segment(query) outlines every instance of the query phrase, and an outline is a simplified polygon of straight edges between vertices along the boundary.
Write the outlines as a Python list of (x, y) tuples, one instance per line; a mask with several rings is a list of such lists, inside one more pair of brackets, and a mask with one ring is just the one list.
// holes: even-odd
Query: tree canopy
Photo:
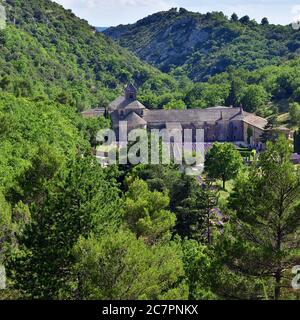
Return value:
[(208, 152), (205, 159), (205, 169), (209, 177), (216, 179), (221, 179), (223, 183), (223, 189), (225, 189), (226, 183), (228, 180), (236, 177), (242, 167), (243, 163), (240, 153), (236, 150), (235, 146), (229, 143), (214, 143), (210, 150)]

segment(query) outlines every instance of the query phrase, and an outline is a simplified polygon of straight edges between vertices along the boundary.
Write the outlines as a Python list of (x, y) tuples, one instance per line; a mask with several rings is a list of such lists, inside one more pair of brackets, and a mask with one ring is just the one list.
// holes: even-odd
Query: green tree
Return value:
[(231, 16), (231, 21), (236, 22), (238, 21), (238, 15), (235, 13), (234, 12)]
[(139, 180), (135, 180), (131, 184), (127, 193), (124, 205), (124, 219), (130, 230), (134, 232), (138, 238), (143, 238), (147, 244), (153, 244), (161, 240), (170, 239), (171, 231), (175, 224), (176, 218), (175, 214), (167, 210), (169, 205), (170, 200), (167, 195), (157, 191), (150, 191), (146, 182)]
[(56, 97), (56, 101), (61, 104), (72, 105), (72, 99), (71, 95), (67, 92), (62, 92)]
[(6, 75), (2, 77), (0, 81), (0, 88), (4, 91), (9, 91), (9, 87), (11, 86), (11, 79)]
[(118, 189), (114, 185), (112, 177), (106, 177), (103, 171), (94, 158), (90, 157), (80, 157), (68, 162), (68, 169), (64, 169), (59, 175), (66, 175), (64, 180), (54, 180), (51, 185), (47, 184), (46, 191), (47, 196), (37, 206), (34, 202), (30, 207), (32, 218), (32, 222), (25, 230), (23, 235), (18, 238), (19, 242), (24, 246), (24, 252), (16, 256), (10, 264), (10, 269), (15, 270), (14, 280), (18, 281), (15, 288), (21, 289), (27, 298), (45, 298), (49, 299), (58, 298), (59, 291), (63, 289), (71, 271), (73, 258), (71, 250), (80, 236), (88, 236), (92, 231), (96, 234), (101, 234), (108, 226), (118, 228), (121, 222), (121, 214), (118, 201)]
[(225, 189), (226, 181), (235, 178), (242, 167), (243, 163), (242, 157), (235, 147), (235, 146), (230, 143), (214, 143), (210, 150), (208, 152), (205, 159), (205, 170), (209, 177), (216, 179), (221, 179), (223, 183), (223, 189)]
[(277, 121), (272, 117), (269, 119), (264, 131), (260, 137), (260, 141), (266, 144), (269, 141), (275, 142), (278, 138), (280, 134), (280, 132), (277, 127), (278, 125)]
[(299, 236), (300, 218), (299, 196), (300, 186), (300, 171), (292, 165), (290, 161), (291, 150), (289, 142), (281, 135), (276, 143), (268, 142), (266, 150), (261, 155), (258, 162), (254, 164), (250, 170), (249, 174), (241, 176), (237, 181), (233, 193), (230, 198), (230, 207), (236, 211), (237, 215), (231, 222), (233, 227), (232, 250), (228, 250), (231, 267), (245, 275), (263, 280), (267, 285), (272, 296), (276, 299), (281, 298), (282, 289), (286, 284), (289, 270), (300, 261), (296, 251), (300, 248)]
[(250, 22), (250, 19), (248, 15), (244, 15), (246, 16), (241, 17), (239, 21), (244, 24), (246, 24)]
[(294, 132), (294, 152), (300, 154), (300, 133), (299, 128), (298, 130)]
[(212, 209), (216, 208), (218, 201), (218, 195), (216, 191), (212, 189), (210, 185), (203, 186), (199, 186), (199, 183), (195, 180), (189, 181), (188, 190), (188, 194), (185, 199), (182, 200), (176, 208), (176, 214), (177, 218), (176, 231), (180, 236), (184, 238), (186, 237), (210, 244), (212, 243), (212, 236), (213, 230), (211, 222)]
[(260, 85), (249, 85), (244, 91), (242, 95), (241, 102), (245, 110), (250, 112), (254, 112), (258, 110), (260, 108), (265, 106), (268, 100), (268, 95), (264, 88)]
[(265, 16), (261, 21), (261, 25), (269, 25), (269, 22), (267, 18)]
[(247, 143), (250, 144), (251, 143), (251, 139), (253, 136), (253, 129), (250, 127), (248, 127), (247, 130)]
[[(74, 249), (75, 263), (73, 274), (77, 277), (74, 282), (70, 281), (71, 294), (78, 298), (90, 299), (113, 300), (147, 300), (170, 299), (187, 299), (188, 293), (188, 288), (184, 281), (184, 271), (182, 262), (180, 245), (173, 242), (163, 245), (148, 246), (142, 239), (137, 239), (135, 235), (129, 231), (123, 231), (121, 230), (117, 232), (107, 229), (106, 234), (99, 238), (91, 235), (88, 239), (80, 238)], [(78, 278), (81, 278), (80, 287), (78, 287)], [(69, 297), (70, 291), (64, 294)]]
[(184, 101), (180, 100), (175, 100), (168, 102), (164, 107), (165, 110), (169, 110), (174, 109), (182, 110), (186, 109), (186, 105), (185, 105)]
[(290, 119), (291, 123), (296, 125), (300, 125), (300, 104), (295, 102), (289, 105), (289, 109)]
[(197, 83), (187, 94), (185, 100), (186, 103), (189, 108), (204, 108), (216, 106), (224, 104), (226, 98), (229, 94), (229, 86), (219, 85), (220, 84), (201, 83)]
[(218, 298), (214, 292), (214, 288), (213, 284), (215, 279), (219, 277), (218, 271), (214, 269), (214, 262), (207, 247), (201, 244), (195, 240), (189, 240), (185, 239), (182, 243), (183, 258), (182, 258), (186, 275), (188, 279), (189, 289), (189, 299), (194, 300), (210, 300)]
[(238, 107), (240, 104), (242, 89), (244, 85), (243, 81), (239, 78), (234, 77), (231, 81), (230, 93), (225, 102), (226, 105), (229, 106)]

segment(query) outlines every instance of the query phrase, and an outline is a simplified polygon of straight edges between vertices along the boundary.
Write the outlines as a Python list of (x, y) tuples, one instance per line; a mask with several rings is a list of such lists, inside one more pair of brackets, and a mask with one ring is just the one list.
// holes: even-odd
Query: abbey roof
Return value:
[[(168, 123), (180, 123), (185, 124), (190, 123), (196, 126), (204, 123), (211, 124), (222, 121), (228, 121), (239, 120), (249, 124), (262, 130), (264, 129), (267, 124), (267, 120), (253, 114), (246, 112), (241, 108), (237, 108), (221, 106), (213, 107), (202, 109), (170, 110), (151, 110), (146, 108), (143, 104), (136, 100), (129, 100), (122, 96), (113, 101), (109, 106), (110, 114), (117, 110), (132, 110), (132, 113), (125, 119), (130, 123), (136, 121), (137, 124), (145, 124), (149, 123), (153, 124)], [(133, 110), (140, 110), (143, 109), (143, 113), (142, 116), (137, 115)], [(116, 114), (113, 117), (115, 121), (118, 116)]]

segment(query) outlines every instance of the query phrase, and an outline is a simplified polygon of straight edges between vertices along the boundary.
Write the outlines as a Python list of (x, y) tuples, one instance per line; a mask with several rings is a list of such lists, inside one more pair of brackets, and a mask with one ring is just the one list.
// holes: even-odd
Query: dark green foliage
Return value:
[(194, 240), (189, 240), (185, 239), (182, 244), (183, 258), (184, 268), (188, 279), (189, 289), (189, 299), (194, 300), (207, 300), (216, 299), (217, 295), (213, 292), (214, 290), (214, 278), (217, 274), (216, 266), (214, 262), (214, 259), (211, 253), (207, 247)]
[(71, 251), (80, 236), (86, 237), (92, 232), (98, 235), (102, 234), (108, 226), (118, 228), (121, 222), (118, 199), (118, 190), (111, 180), (104, 173), (94, 158), (88, 157), (83, 159), (77, 158), (74, 163), (68, 163), (66, 172), (60, 173), (66, 176), (64, 180), (53, 181), (53, 186), (47, 186), (51, 190), (42, 202), (31, 204), (32, 223), (24, 232), (23, 236), (18, 239), (26, 248), (26, 256), (16, 257), (10, 265), (16, 272), (17, 288), (22, 289), (25, 295), (31, 298), (58, 298), (60, 290), (64, 289), (65, 281), (70, 277), (72, 262), (72, 255)]
[[(91, 231), (99, 233), (109, 225), (118, 227), (121, 221), (118, 200), (119, 194), (113, 171), (104, 172), (94, 158), (89, 155), (91, 146), (85, 138), (88, 124), (71, 109), (48, 101), (32, 101), (22, 98), (16, 98), (9, 94), (0, 93), (0, 113), (3, 126), (1, 124), (0, 165), (0, 191), (1, 220), (0, 239), (5, 241), (5, 251), (1, 247), (0, 260), (7, 265), (9, 280), (24, 297), (37, 298), (53, 298), (58, 296), (58, 292), (69, 275), (69, 270), (72, 260), (70, 251), (80, 235), (88, 235)], [(98, 127), (102, 126), (100, 121)]]
[(240, 106), (242, 94), (243, 87), (244, 85), (243, 81), (239, 78), (233, 78), (231, 81), (230, 87), (230, 91), (229, 95), (226, 100), (225, 103), (227, 106), (231, 106), (236, 107)]
[(294, 152), (300, 154), (300, 137), (299, 130), (298, 130), (294, 132)]
[(298, 130), (294, 132), (294, 152), (300, 154), (300, 137), (299, 128)]
[(230, 199), (230, 206), (237, 212), (237, 217), (232, 222), (231, 248), (228, 248), (229, 266), (245, 275), (263, 280), (268, 282), (268, 294), (271, 298), (280, 299), (282, 291), (286, 284), (286, 276), (290, 269), (299, 262), (299, 256), (296, 251), (299, 246), (299, 240), (298, 235), (300, 224), (299, 195), (300, 185), (300, 177), (299, 170), (290, 163), (291, 147), (285, 138), (281, 136), (276, 143), (269, 142), (266, 149), (250, 170), (249, 174), (241, 176), (237, 181), (234, 191)]
[(244, 16), (239, 19), (239, 20), (242, 24), (246, 24), (250, 22), (250, 17), (247, 15)]
[(238, 17), (236, 13), (233, 13), (231, 16), (231, 21), (236, 22), (238, 21)]
[(225, 182), (236, 177), (239, 172), (242, 168), (243, 164), (241, 155), (235, 147), (235, 146), (230, 143), (214, 143), (213, 145), (206, 155), (205, 160), (205, 170), (210, 178), (217, 179), (221, 179), (223, 183), (223, 189), (225, 189)]
[(261, 25), (269, 25), (269, 22), (267, 18), (265, 16), (261, 21)]
[[(299, 175), (289, 161), (290, 147), (281, 137), (276, 144), (268, 144), (267, 149), (250, 168), (237, 177), (243, 162), (238, 150), (230, 144), (215, 144), (207, 154), (206, 167), (208, 176), (225, 181), (235, 178), (235, 187), (229, 198), (223, 199), (212, 183), (180, 173), (179, 166), (144, 165), (102, 168), (95, 159), (96, 136), (98, 129), (110, 127), (110, 121), (103, 118), (85, 120), (77, 112), (92, 106), (102, 107), (120, 93), (124, 84), (131, 80), (139, 87), (139, 99), (147, 106), (157, 108), (206, 107), (221, 104), (238, 106), (242, 103), (245, 109), (271, 116), (263, 139), (278, 140), (276, 113), (285, 109), (275, 104), (282, 99), (291, 103), (290, 114), (296, 124), (300, 94), (300, 62), (297, 58), (278, 66), (263, 66), (277, 63), (291, 53), (297, 54), (299, 40), (296, 32), (264, 22), (260, 25), (244, 17), (240, 22), (235, 14), (230, 21), (221, 12), (194, 14), (182, 9), (159, 13), (137, 22), (142, 35), (138, 46), (146, 46), (153, 31), (152, 27), (170, 28), (164, 39), (164, 47), (180, 48), (172, 63), (167, 59), (161, 64), (171, 63), (167, 68), (171, 75), (164, 74), (145, 64), (101, 34), (97, 34), (87, 23), (51, 1), (6, 0), (9, 26), (0, 33), (0, 263), (6, 266), (8, 288), (0, 291), (0, 299), (243, 299), (280, 298), (287, 291), (287, 298), (295, 298), (295, 294), (283, 289), (290, 277), (289, 268), (299, 261)], [(193, 34), (196, 26), (202, 42), (191, 56), (182, 47), (185, 37)], [(195, 79), (209, 79), (204, 83), (192, 84), (187, 75)], [(299, 133), (295, 133), (295, 151), (299, 152)], [(241, 149), (241, 153), (248, 156), (250, 151)], [(249, 140), (254, 133), (247, 131)], [(212, 213), (219, 212), (218, 220)], [(185, 58), (187, 63), (180, 67)]]
[(73, 294), (72, 298), (83, 299), (120, 300), (165, 300), (172, 299), (176, 300), (187, 299), (188, 295), (188, 287), (183, 279), (184, 273), (183, 264), (181, 258), (181, 250), (180, 245), (174, 242), (170, 242), (166, 245), (162, 246), (148, 246), (140, 239), (136, 239), (135, 235), (128, 231), (121, 231), (115, 232), (107, 229), (106, 234), (99, 238), (92, 236), (87, 239), (80, 238), (74, 249), (75, 262), (74, 271), (77, 277), (74, 283), (70, 282), (70, 290), (61, 295), (69, 297)]
[(253, 84), (247, 87), (243, 90), (243, 96), (241, 100), (242, 105), (243, 105), (245, 110), (249, 112), (255, 112), (264, 107), (266, 104), (268, 100), (268, 95), (264, 88), (261, 86)]
[(214, 84), (202, 83), (196, 83), (193, 87), (187, 94), (185, 100), (186, 104), (191, 108), (206, 108), (210, 106), (215, 106), (224, 105), (225, 101), (229, 94), (229, 89), (227, 85)]
[(165, 194), (155, 191), (150, 191), (146, 182), (141, 180), (134, 180), (130, 185), (127, 193), (124, 205), (124, 219), (129, 229), (136, 234), (137, 238), (142, 238), (147, 244), (154, 244), (160, 241), (170, 239), (171, 234), (170, 232), (174, 227), (176, 219), (175, 215), (167, 209), (169, 205), (169, 197)]
[(170, 77), (161, 73), (157, 70), (139, 61), (136, 57), (112, 42), (103, 35), (97, 32), (85, 21), (78, 18), (70, 12), (53, 2), (44, 0), (40, 1), (32, 0), (10, 0), (5, 3), (8, 20), (7, 29), (0, 31), (1, 38), (0, 47), (0, 90), (12, 92), (17, 96), (30, 97), (46, 96), (62, 104), (73, 105), (80, 111), (92, 107), (100, 107), (104, 106), (121, 92), (128, 81), (132, 80), (143, 92), (143, 88), (147, 89), (151, 83), (152, 94), (177, 90), (177, 82)]
[(216, 191), (211, 189), (210, 185), (200, 187), (197, 181), (191, 181), (188, 186), (188, 196), (180, 202), (176, 209), (177, 219), (176, 232), (184, 238), (195, 239), (202, 243), (206, 243), (211, 244), (212, 240), (211, 215), (212, 209), (217, 208), (218, 200), (218, 195)]
[(299, 125), (300, 123), (300, 104), (296, 102), (290, 104), (289, 109), (290, 119), (291, 123), (295, 125)]
[[(160, 12), (139, 21), (135, 24), (106, 29), (106, 34), (117, 40), (121, 45), (136, 53), (142, 59), (168, 72), (180, 81), (180, 88), (185, 88), (173, 94), (168, 94), (163, 97), (158, 98), (151, 93), (150, 88), (139, 97), (145, 105), (161, 108), (173, 100), (178, 101), (183, 100), (188, 108), (204, 108), (217, 105), (238, 106), (243, 105), (244, 109), (250, 112), (257, 112), (260, 116), (267, 117), (287, 110), (278, 110), (277, 106), (281, 101), (300, 102), (299, 85), (300, 81), (298, 52), (300, 47), (298, 33), (289, 26), (283, 26), (268, 24), (265, 18), (260, 25), (246, 16), (239, 19), (234, 13), (230, 21), (221, 13), (202, 14), (184, 11), (180, 14), (173, 10), (165, 12)], [(195, 82), (204, 81), (193, 86), (186, 81), (186, 75)], [(157, 86), (151, 86), (155, 91)]]
[(272, 118), (271, 118), (265, 128), (265, 130), (260, 137), (260, 141), (265, 144), (269, 141), (275, 142), (278, 138), (280, 134), (280, 132), (277, 127), (277, 123), (272, 121)]
[(186, 74), (194, 81), (200, 81), (207, 80), (210, 76), (226, 71), (228, 67), (241, 68), (248, 70), (254, 70), (270, 65), (274, 65), (286, 60), (297, 50), (297, 42), (298, 33), (289, 26), (283, 26), (268, 24), (265, 18), (260, 25), (246, 15), (239, 19), (236, 14), (232, 15), (230, 20), (221, 12), (203, 14), (186, 11), (179, 12), (171, 10), (163, 12), (159, 12), (130, 25), (122, 25), (105, 30), (105, 34), (115, 39), (123, 46), (137, 54), (140, 58), (165, 71), (169, 71), (174, 67), (184, 69)]

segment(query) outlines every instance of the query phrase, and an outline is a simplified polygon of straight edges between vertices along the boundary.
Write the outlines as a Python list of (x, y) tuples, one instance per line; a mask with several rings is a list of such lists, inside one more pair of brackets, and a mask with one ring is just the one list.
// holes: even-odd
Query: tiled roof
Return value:
[(260, 129), (264, 130), (268, 122), (266, 119), (260, 117), (253, 114), (244, 112), (244, 114), (243, 121), (251, 125)]
[(120, 96), (122, 97), (119, 97), (115, 100), (109, 104), (109, 111), (111, 112), (118, 109), (145, 109), (145, 107), (143, 104), (136, 100), (135, 101), (129, 100), (127, 100), (124, 96)]
[(222, 120), (230, 120), (234, 118), (240, 114), (240, 109), (235, 108), (223, 107), (219, 107), (215, 108), (199, 109), (175, 110), (144, 110), (144, 119), (148, 122), (152, 123), (159, 122), (175, 122), (192, 123), (214, 122)]
[[(115, 110), (133, 110), (144, 109), (143, 117), (136, 116), (141, 119), (143, 118), (146, 123), (168, 123), (172, 122), (177, 123), (193, 124), (197, 127), (203, 125), (203, 123), (214, 123), (218, 121), (222, 121), (241, 120), (253, 126), (263, 130), (267, 124), (267, 120), (253, 114), (245, 112), (242, 109), (238, 108), (219, 106), (202, 109), (170, 110), (152, 110), (146, 109), (144, 105), (137, 101), (128, 100), (122, 96), (113, 101), (109, 106), (109, 111), (112, 112)], [(113, 118), (117, 118), (117, 114), (116, 116)]]
[(130, 124), (128, 125), (146, 125), (147, 123), (147, 122), (134, 112), (132, 112), (123, 120), (126, 121)]
[(145, 109), (145, 106), (141, 103), (139, 101), (135, 100), (136, 101), (133, 101), (127, 104), (124, 108), (125, 110), (129, 109), (133, 110), (131, 109)]
[(173, 129), (177, 129), (182, 130), (182, 126), (180, 122), (170, 122), (172, 123), (167, 122), (166, 124), (166, 128), (171, 130)]
[(126, 100), (124, 96), (120, 96), (110, 103), (108, 107), (109, 111), (111, 111), (111, 112), (118, 109), (120, 106), (124, 104)]

